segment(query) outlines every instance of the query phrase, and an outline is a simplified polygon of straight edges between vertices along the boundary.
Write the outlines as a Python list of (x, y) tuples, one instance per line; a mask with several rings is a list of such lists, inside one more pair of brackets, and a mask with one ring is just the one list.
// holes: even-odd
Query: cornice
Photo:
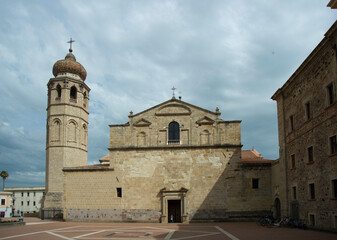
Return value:
[(75, 118), (80, 119), (86, 123), (88, 125), (89, 125), (88, 121), (81, 117), (73, 115), (65, 114), (53, 114), (51, 115), (52, 114), (48, 115), (47, 120), (47, 121), (52, 117), (56, 117), (60, 116), (64, 117), (62, 116), (67, 116)]
[[(47, 108), (46, 107), (46, 111), (49, 111), (49, 108), (53, 106), (60, 106), (65, 105), (73, 107), (82, 109), (84, 111), (89, 115), (89, 111), (88, 111), (84, 108), (80, 106), (75, 105), (70, 103), (52, 103), (54, 104), (49, 104)], [(68, 114), (63, 114), (66, 115)]]
[(65, 172), (79, 172), (96, 171), (114, 171), (114, 168), (110, 168), (109, 166), (86, 166), (82, 167), (66, 167), (62, 169)]
[(91, 90), (85, 82), (81, 80), (70, 78), (71, 77), (63, 76), (65, 77), (50, 78), (49, 82), (47, 84), (48, 88), (51, 83), (61, 81), (59, 82), (70, 81), (76, 83), (78, 83), (80, 85), (82, 84), (88, 91), (89, 92)]
[(50, 148), (60, 148), (58, 147), (65, 148), (73, 148), (81, 150), (85, 152), (89, 152), (88, 151), (84, 149), (79, 147), (69, 146), (62, 144), (63, 145), (51, 146), (50, 145), (46, 147), (46, 151), (47, 150)]
[(159, 146), (139, 147), (129, 146), (131, 147), (124, 147), (108, 148), (108, 150), (113, 151), (125, 151), (144, 150), (172, 150), (191, 149), (206, 149), (233, 148), (242, 148), (243, 145), (239, 144), (221, 144), (223, 145), (217, 144), (219, 145), (198, 145), (200, 146), (194, 145), (195, 146), (187, 145), (173, 145)]

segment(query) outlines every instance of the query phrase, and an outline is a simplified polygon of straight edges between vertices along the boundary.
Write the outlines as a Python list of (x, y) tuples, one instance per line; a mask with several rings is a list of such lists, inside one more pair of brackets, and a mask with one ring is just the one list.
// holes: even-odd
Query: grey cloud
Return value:
[[(9, 123), (11, 128), (0, 127), (0, 164), (14, 174), (8, 180), (9, 185), (21, 186), (27, 182), (36, 185), (44, 185), (45, 138), (47, 91), (46, 84), (51, 77), (53, 64), (66, 55), (68, 48), (66, 41), (71, 37), (76, 41), (73, 46), (75, 56), (88, 72), (87, 83), (91, 89), (90, 99), (88, 163), (93, 163), (108, 152), (109, 136), (108, 124), (125, 123), (130, 110), (136, 113), (172, 98), (172, 85), (177, 88), (176, 95), (180, 92), (184, 101), (212, 110), (219, 106), (223, 120), (242, 119), (242, 141), (246, 150), (254, 146), (264, 157), (274, 159), (278, 157), (278, 144), (276, 114), (276, 104), (269, 98), (285, 82), (323, 37), (324, 33), (336, 19), (336, 14), (319, 1), (292, 1), (274, 2), (258, 0), (253, 2), (244, 0), (232, 1), (213, 0), (209, 1), (102, 1), (47, 1), (35, 0), (31, 1), (4, 1), (0, 10), (0, 18), (4, 24), (0, 25), (0, 70), (2, 74), (0, 93), (0, 122)], [(17, 168), (25, 168), (28, 172), (24, 174)], [(18, 130), (24, 129), (22, 136)]]

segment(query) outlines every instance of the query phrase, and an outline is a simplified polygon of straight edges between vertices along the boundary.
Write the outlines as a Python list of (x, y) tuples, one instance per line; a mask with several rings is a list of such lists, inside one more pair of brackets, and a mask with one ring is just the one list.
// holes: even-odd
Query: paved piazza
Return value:
[(197, 240), (215, 240), (219, 239), (230, 240), (238, 240), (251, 239), (262, 240), (266, 239), (279, 240), (283, 239), (292, 240), (304, 239), (307, 240), (337, 240), (337, 234), (307, 230), (280, 228), (269, 228), (258, 226), (254, 223), (238, 223), (188, 224), (158, 224), (124, 223), (85, 223), (32, 220), (26, 220), (26, 226), (20, 226), (0, 227), (0, 239), (17, 239), (28, 240), (32, 239), (37, 240), (41, 239), (54, 240), (62, 239), (73, 240), (105, 239), (110, 240), (138, 240), (142, 239), (147, 240), (153, 239), (164, 240), (196, 239)]

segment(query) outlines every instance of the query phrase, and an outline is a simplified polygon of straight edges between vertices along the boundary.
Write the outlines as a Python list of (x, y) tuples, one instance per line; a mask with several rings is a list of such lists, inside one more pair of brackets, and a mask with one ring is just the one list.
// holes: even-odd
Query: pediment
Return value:
[(158, 116), (173, 116), (190, 115), (191, 113), (191, 109), (188, 107), (184, 105), (178, 104), (173, 104), (175, 103), (171, 104), (170, 104), (163, 106), (160, 108), (158, 110), (155, 114)]
[(195, 122), (199, 125), (212, 125), (215, 121), (210, 118), (206, 116), (202, 118)]
[(159, 191), (163, 194), (172, 193), (170, 194), (174, 193), (172, 194), (176, 193), (177, 194), (184, 193), (188, 192), (188, 189), (187, 189), (183, 187), (182, 187), (179, 189), (168, 189), (165, 187), (163, 188)]
[(146, 127), (152, 125), (150, 124), (152, 123), (147, 120), (143, 118), (139, 120), (133, 124), (134, 126), (139, 127)]

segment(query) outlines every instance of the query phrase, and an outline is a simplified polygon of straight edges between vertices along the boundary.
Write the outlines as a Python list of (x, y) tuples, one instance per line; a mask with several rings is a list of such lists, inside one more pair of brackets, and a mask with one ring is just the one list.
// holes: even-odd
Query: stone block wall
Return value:
[[(238, 217), (243, 216), (250, 217), (259, 215), (270, 209), (270, 167), (243, 168), (241, 162), (241, 146), (236, 147), (224, 147), (176, 148), (119, 150), (111, 151), (110, 156), (111, 160), (109, 170), (95, 171), (87, 171), (81, 170), (65, 172), (65, 216), (66, 220), (83, 221), (131, 221), (154, 222), (167, 221), (167, 201), (171, 199), (181, 199), (183, 214), (188, 221), (222, 221), (234, 216)], [(185, 200), (181, 195), (165, 196), (161, 193), (163, 189), (169, 191), (186, 191)], [(260, 189), (252, 189), (251, 178), (260, 178)], [(118, 197), (116, 188), (121, 188), (123, 197)]]
[(285, 183), (286, 189), (280, 193), (286, 201), (287, 209), (287, 215), (304, 220), (309, 226), (317, 228), (336, 228), (337, 202), (334, 196), (334, 187), (332, 181), (337, 179), (337, 153), (332, 153), (330, 138), (337, 135), (337, 96), (336, 92), (337, 82), (337, 22), (336, 22), (325, 35), (325, 37), (290, 78), (274, 95), (273, 99), (277, 101), (278, 107), (279, 138), (280, 152), (280, 174)]
[(161, 215), (160, 211), (149, 209), (75, 209), (69, 208), (71, 209), (66, 209), (66, 219), (68, 220), (82, 222), (151, 222), (156, 223), (160, 222), (160, 215)]

